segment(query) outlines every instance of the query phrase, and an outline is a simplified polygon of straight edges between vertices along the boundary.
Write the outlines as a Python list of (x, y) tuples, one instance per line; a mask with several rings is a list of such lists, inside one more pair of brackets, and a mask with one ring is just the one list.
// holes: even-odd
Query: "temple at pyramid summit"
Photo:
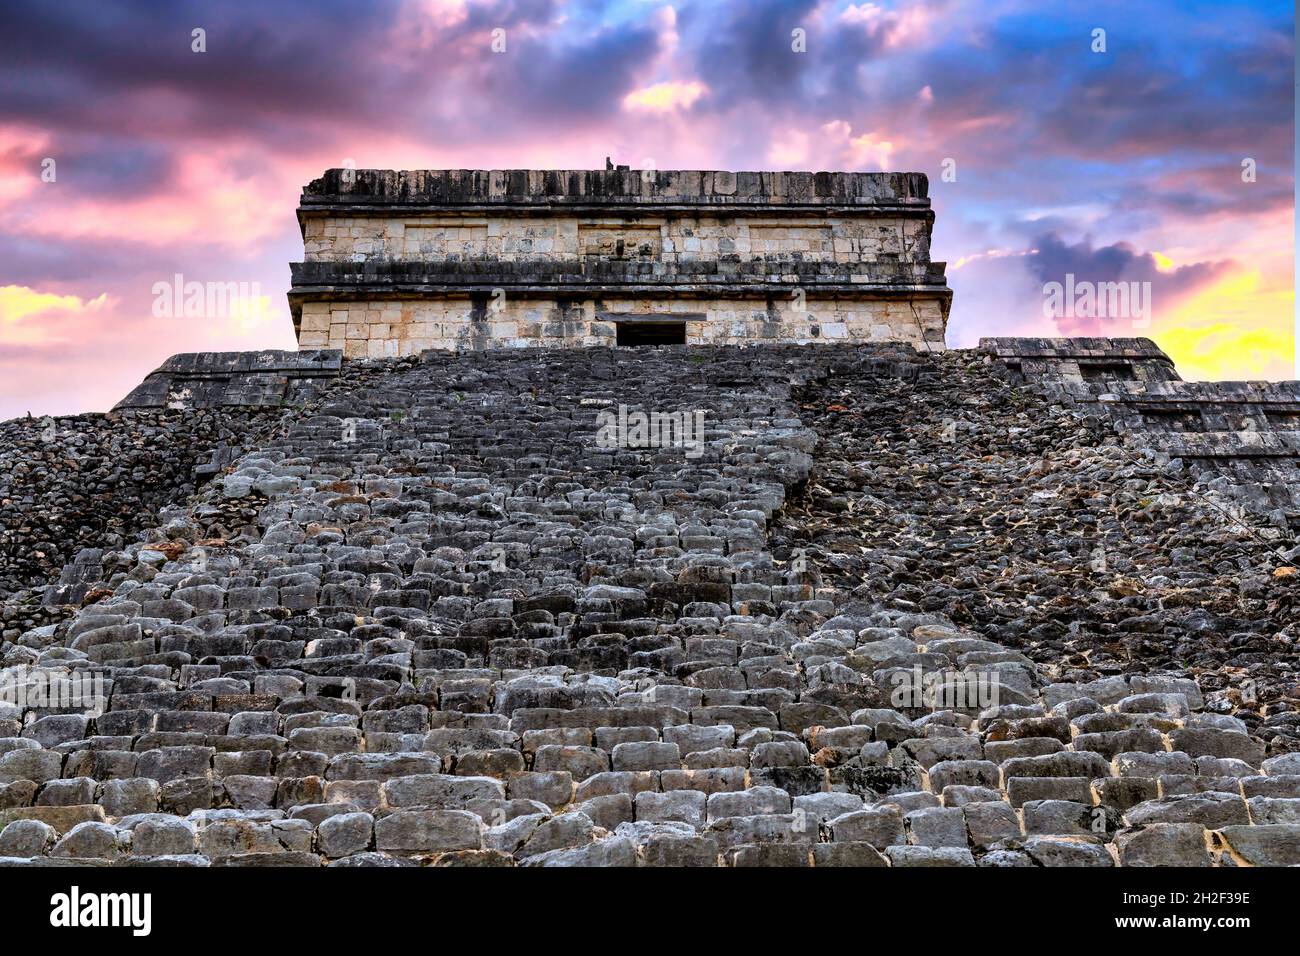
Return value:
[(347, 358), (400, 357), (428, 349), (659, 344), (718, 345), (905, 342), (925, 350), (942, 350), (951, 296), (941, 263), (929, 259), (933, 221), (926, 176), (920, 173), (667, 171), (616, 168), (604, 170), (331, 170), (304, 188), (297, 212), (304, 243), (304, 261), (292, 264), (291, 310), (300, 347), (340, 349)]

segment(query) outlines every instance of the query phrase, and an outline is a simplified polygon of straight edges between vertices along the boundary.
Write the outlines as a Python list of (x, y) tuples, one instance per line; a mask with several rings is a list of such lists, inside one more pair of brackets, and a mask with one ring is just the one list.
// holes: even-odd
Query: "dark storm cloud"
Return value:
[[(526, 38), (516, 44), (507, 55), (493, 56), (482, 76), (494, 113), (516, 117), (527, 125), (551, 125), (557, 120), (583, 124), (618, 111), (621, 99), (635, 87), (635, 74), (658, 49), (656, 32), (646, 27), (602, 31), (585, 38), (575, 25), (571, 33), (562, 28), (549, 42)], [(489, 113), (483, 119), (492, 121)]]
[[(382, 73), (375, 57), (395, 10), (393, 5), (325, 1), (299, 5), (120, 2), (25, 3), (6, 12), (5, 30), (0, 35), (0, 75), (6, 92), (4, 117), (119, 131), (125, 127), (143, 133), (218, 135), (226, 128), (256, 123), (261, 117), (326, 115), (364, 106)], [(205, 29), (207, 53), (191, 52), (191, 29)], [(157, 100), (154, 115), (140, 108), (151, 99)]]
[[(799, 114), (806, 122), (848, 118), (872, 127), (881, 117), (894, 117), (923, 85), (932, 88), (934, 106), (920, 122), (971, 157), (1015, 149), (1087, 160), (1121, 162), (1141, 157), (1162, 157), (1174, 150), (1262, 157), (1285, 163), (1291, 144), (1290, 126), (1277, 120), (1292, 115), (1294, 96), (1290, 14), (1279, 5), (1257, 4), (1251, 10), (1250, 29), (1205, 30), (1190, 11), (1155, 28), (1139, 7), (1066, 8), (1050, 18), (1040, 12), (1006, 13), (1002, 19), (980, 18), (978, 5), (946, 3), (905, 4), (846, 16), (842, 9), (806, 0), (760, 0), (738, 5), (692, 3), (678, 11), (684, 50), (712, 92), (699, 107), (723, 110), (754, 103), (775, 114)], [(1091, 28), (1098, 20), (1109, 25), (1107, 53), (1091, 51)], [(983, 127), (961, 134), (972, 121), (992, 114), (1008, 119), (993, 137)], [(791, 52), (789, 31), (799, 25), (808, 31), (808, 54)], [(909, 35), (910, 17), (923, 21), (932, 35), (920, 39)], [(1220, 13), (1229, 22), (1241, 13)]]
[(1033, 275), (1044, 282), (1063, 282), (1066, 274), (1073, 274), (1077, 281), (1102, 282), (1121, 281), (1146, 281), (1152, 283), (1153, 296), (1158, 296), (1165, 301), (1174, 301), (1201, 288), (1227, 273), (1234, 264), (1228, 260), (1199, 262), (1165, 271), (1159, 269), (1153, 255), (1139, 252), (1126, 242), (1096, 247), (1087, 239), (1070, 245), (1053, 233), (1039, 237), (1034, 243), (1037, 253), (1024, 259)]
[(1210, 41), (1195, 58), (1163, 59), (1155, 43), (1145, 44), (1131, 56), (1102, 62), (1105, 68), (1088, 70), (1058, 100), (1059, 108), (1043, 114), (1036, 138), (1042, 146), (1089, 157), (1118, 160), (1165, 155), (1175, 150), (1187, 153), (1282, 157), (1290, 151), (1291, 130), (1277, 119), (1292, 114), (1294, 87), (1290, 66), (1278, 53), (1272, 37), (1267, 35), (1244, 41)]
[[(616, 112), (638, 69), (656, 50), (655, 32), (646, 26), (593, 30), (589, 18), (569, 18), (559, 24), (556, 3), (502, 1), (469, 5), (462, 20), (423, 17), (419, 8), (398, 3), (315, 2), (229, 5), (156, 3), (28, 5), (17, 8), (0, 37), (0, 119), (57, 130), (180, 141), (226, 140), (232, 132), (284, 150), (303, 146), (303, 139), (342, 127), (367, 128), (400, 135), (436, 129), (452, 139), (479, 134), (492, 120), (510, 116), (523, 125), (552, 126), (557, 119), (584, 122)], [(492, 29), (506, 29), (509, 53), (495, 56), (490, 49)], [(190, 30), (205, 28), (207, 53), (191, 52)]]
[(792, 32), (796, 27), (811, 32), (816, 29), (812, 14), (818, 5), (817, 0), (757, 0), (739, 5), (693, 4), (682, 10), (679, 16), (681, 32), (694, 42), (696, 72), (712, 90), (713, 105), (724, 110), (740, 101), (757, 98), (773, 104), (787, 102), (799, 97), (804, 72), (812, 69), (809, 55), (793, 53)]

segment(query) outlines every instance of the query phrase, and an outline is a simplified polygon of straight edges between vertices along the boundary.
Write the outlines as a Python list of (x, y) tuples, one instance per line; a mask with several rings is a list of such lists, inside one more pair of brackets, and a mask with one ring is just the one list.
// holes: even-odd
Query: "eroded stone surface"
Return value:
[(347, 358), (405, 357), (429, 348), (465, 349), (619, 345), (635, 323), (655, 322), (663, 341), (697, 344), (910, 342), (929, 349), (942, 349), (951, 293), (945, 281), (945, 264), (929, 260), (932, 224), (927, 177), (919, 173), (777, 173), (619, 169), (604, 170), (331, 170), (304, 188), (298, 210), (305, 260), (293, 264), (289, 301), (300, 346), (341, 350)]
[[(1262, 540), (1208, 500), (1200, 478), (1129, 448), (1116, 424), (1015, 380), (981, 352), (918, 353), (906, 348), (757, 348), (445, 354), (341, 365), (330, 381), (289, 407), (254, 405), (264, 426), (212, 477), (131, 507), (130, 528), (46, 578), (52, 620), (5, 631), (2, 666), (25, 685), (92, 672), (105, 679), (101, 708), (0, 705), (0, 847), (7, 865), (90, 859), (113, 865), (679, 865), (1066, 866), (1294, 864), (1300, 779), (1292, 577), (1278, 539)], [(616, 406), (705, 413), (701, 449), (599, 447), (596, 413)], [(916, 674), (950, 697), (937, 702), (903, 694)], [(219, 394), (239, 394), (238, 375)]]

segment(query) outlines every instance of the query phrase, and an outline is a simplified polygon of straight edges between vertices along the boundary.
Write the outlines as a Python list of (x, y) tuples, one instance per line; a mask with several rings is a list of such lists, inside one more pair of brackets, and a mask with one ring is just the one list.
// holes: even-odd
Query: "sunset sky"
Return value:
[[(106, 410), (171, 353), (295, 347), (285, 293), (302, 246), (294, 212), (300, 188), (327, 168), (603, 168), (605, 157), (635, 167), (928, 172), (937, 219), (932, 257), (946, 261), (954, 298), (948, 344), (971, 347), (981, 335), (1149, 335), (1170, 352), (1187, 378), (1294, 378), (1294, 6), (1269, 0), (1087, 3), (1004, 0), (855, 3), (805, 0), (609, 0), (409, 0), (405, 2), (5, 2), (0, 13), (0, 416)], [(1150, 281), (1152, 322), (1044, 319), (1043, 285), (1071, 273), (1080, 281)], [(222, 318), (154, 317), (152, 287), (180, 273), (188, 281), (258, 283), (264, 305)], [(191, 51), (194, 28), (206, 31), (206, 53)], [(791, 50), (794, 29), (806, 32), (806, 53)], [(941, 180), (944, 159), (955, 160), (956, 182)], [(1105, 30), (1106, 53), (1092, 51), (1097, 28)], [(505, 30), (505, 53), (491, 49), (496, 29)], [(1253, 159), (1257, 181), (1243, 182), (1245, 159)]]

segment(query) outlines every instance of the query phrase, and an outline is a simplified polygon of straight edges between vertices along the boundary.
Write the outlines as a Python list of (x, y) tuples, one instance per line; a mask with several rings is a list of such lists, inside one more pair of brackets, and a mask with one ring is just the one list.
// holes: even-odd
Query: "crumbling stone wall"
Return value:
[(304, 261), (292, 264), (293, 282), (289, 297), (301, 346), (340, 349), (348, 358), (409, 356), (426, 349), (612, 345), (620, 319), (689, 317), (687, 344), (727, 344), (903, 341), (928, 350), (942, 350), (950, 296), (942, 264), (929, 260), (933, 218), (923, 174), (777, 174), (619, 170), (601, 171), (331, 171), (304, 189), (298, 213), (304, 240)]
[(257, 428), (259, 415), (227, 414), (209, 408), (185, 411), (94, 413), (45, 419), (18, 419), (0, 424), (0, 594), (48, 583), (81, 547), (124, 545), (156, 519), (157, 510), (194, 492), (217, 469), (205, 470), (223, 445), (237, 444)]
[(185, 354), (169, 357), (110, 412), (0, 421), (0, 596), (8, 602), (3, 612), (4, 636), (11, 639), (36, 623), (67, 615), (41, 606), (43, 597), (32, 589), (58, 581), (65, 586), (53, 603), (79, 605), (91, 589), (82, 585), (84, 569), (73, 560), (82, 550), (120, 547), (154, 524), (161, 509), (184, 501), (232, 462), (246, 447), (272, 431), (286, 414), (297, 412), (340, 376), (341, 354), (271, 351)]

